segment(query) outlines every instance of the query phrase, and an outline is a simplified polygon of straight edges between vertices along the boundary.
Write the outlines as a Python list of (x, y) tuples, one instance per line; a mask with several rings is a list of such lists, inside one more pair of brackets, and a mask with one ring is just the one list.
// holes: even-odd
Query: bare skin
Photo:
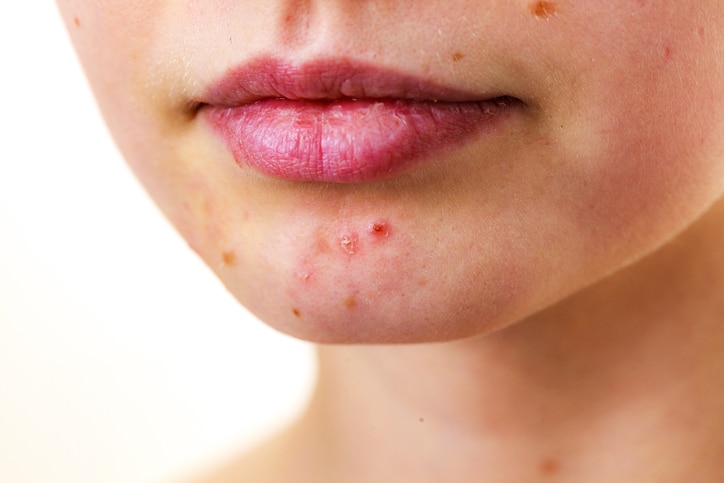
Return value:
[[(268, 324), (294, 336), (320, 343), (320, 381), (308, 411), (286, 432), (200, 481), (284, 483), (599, 481), (722, 481), (724, 475), (724, 256), (724, 21), (722, 0), (574, 2), (449, 0), (417, 2), (371, 1), (160, 1), (57, 1), (107, 121), (131, 167), (169, 219), (236, 298)], [(377, 72), (394, 72), (485, 98), (502, 95), (519, 99), (519, 108), (495, 134), (476, 136), (430, 155), (420, 166), (392, 178), (362, 183), (301, 182), (270, 177), (233, 155), (204, 119), (204, 108), (215, 108), (208, 94), (223, 75), (260, 58), (275, 59), (265, 65), (307, 66), (330, 59), (374, 65)]]

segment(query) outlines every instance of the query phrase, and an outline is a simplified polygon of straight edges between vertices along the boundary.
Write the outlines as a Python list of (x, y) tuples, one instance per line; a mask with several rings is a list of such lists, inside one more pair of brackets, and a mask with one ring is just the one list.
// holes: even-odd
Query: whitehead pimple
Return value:
[(342, 234), (339, 238), (339, 243), (342, 250), (346, 253), (350, 255), (357, 253), (359, 246), (359, 236), (355, 233), (348, 233)]
[(388, 222), (379, 220), (369, 223), (367, 228), (367, 232), (373, 239), (377, 240), (381, 240), (389, 237), (391, 232), (391, 228)]

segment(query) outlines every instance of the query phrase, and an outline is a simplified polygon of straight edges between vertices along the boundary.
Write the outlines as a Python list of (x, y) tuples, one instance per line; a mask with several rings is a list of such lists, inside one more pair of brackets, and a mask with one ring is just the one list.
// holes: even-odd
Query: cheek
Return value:
[(679, 17), (674, 12), (681, 7), (662, 9), (647, 5), (636, 11), (640, 22), (599, 22), (591, 33), (591, 43), (582, 40), (576, 70), (577, 80), (572, 77), (565, 82), (580, 87), (565, 100), (557, 98), (560, 108), (551, 108), (552, 116), (560, 119), (561, 134), (556, 136), (570, 179), (582, 184), (577, 197), (570, 200), (574, 222), (587, 235), (590, 249), (600, 253), (609, 250), (612, 259), (622, 257), (629, 261), (669, 239), (694, 219), (720, 195), (724, 186), (724, 69), (716, 45), (724, 45), (720, 29), (715, 28), (705, 9)]

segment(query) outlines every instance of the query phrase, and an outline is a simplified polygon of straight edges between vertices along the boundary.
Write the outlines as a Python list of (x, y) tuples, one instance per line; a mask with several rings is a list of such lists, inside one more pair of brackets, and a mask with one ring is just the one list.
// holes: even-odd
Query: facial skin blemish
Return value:
[(530, 4), (530, 9), (531, 13), (537, 17), (546, 19), (552, 17), (556, 12), (556, 7), (555, 3), (548, 1), (540, 0)]
[(295, 308), (293, 308), (292, 311), (293, 315), (298, 318), (302, 317), (301, 316), (301, 313), (299, 309)]
[(236, 259), (236, 255), (235, 252), (231, 251), (226, 251), (222, 253), (221, 262), (222, 260), (222, 266), (227, 267), (231, 266), (235, 263)]
[(378, 221), (370, 224), (368, 228), (368, 233), (376, 238), (387, 238), (390, 234), (390, 228), (388, 223), (382, 221)]
[(350, 310), (355, 308), (357, 306), (357, 302), (355, 297), (353, 296), (349, 296), (344, 300), (344, 304), (346, 308), (350, 309)]
[(357, 253), (359, 246), (359, 241), (358, 236), (355, 232), (350, 234), (345, 234), (341, 235), (339, 239), (341, 248), (345, 252), (350, 255)]
[(81, 25), (81, 23), (78, 17), (77, 16), (73, 18), (73, 22), (75, 26), (75, 27), (79, 28)]
[(457, 62), (461, 60), (464, 56), (463, 54), (459, 52), (455, 52), (452, 57), (453, 62)]
[(560, 462), (554, 459), (550, 458), (542, 461), (539, 466), (539, 470), (541, 475), (546, 476), (553, 476), (557, 475), (560, 471)]
[(666, 60), (670, 60), (671, 59), (673, 54), (673, 50), (672, 47), (668, 46), (666, 46), (664, 50), (664, 57)]

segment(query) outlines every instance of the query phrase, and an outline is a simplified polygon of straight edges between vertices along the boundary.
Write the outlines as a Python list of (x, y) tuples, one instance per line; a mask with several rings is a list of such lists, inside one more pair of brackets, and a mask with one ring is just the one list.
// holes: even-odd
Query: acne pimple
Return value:
[(77, 16), (73, 18), (73, 22), (75, 26), (76, 27), (80, 27), (81, 23), (78, 17)]
[(540, 18), (549, 18), (556, 13), (556, 6), (554, 2), (548, 1), (539, 0), (531, 3), (529, 7), (532, 14)]
[(292, 308), (292, 312), (294, 316), (298, 318), (301, 317), (301, 313), (299, 309), (295, 308)]
[(673, 54), (673, 50), (672, 47), (668, 46), (666, 46), (664, 50), (664, 57), (666, 60), (670, 60), (671, 59)]
[(376, 221), (369, 224), (368, 227), (367, 232), (371, 235), (376, 238), (385, 238), (389, 237), (390, 233), (390, 227), (388, 223), (383, 221)]
[(359, 246), (359, 239), (357, 233), (348, 233), (340, 236), (339, 241), (341, 249), (346, 253), (350, 255), (357, 253)]
[(560, 462), (553, 458), (549, 458), (542, 461), (539, 466), (539, 470), (542, 476), (554, 476), (560, 472)]
[(461, 60), (464, 56), (463, 54), (459, 52), (455, 52), (452, 57), (453, 62), (457, 62)]

